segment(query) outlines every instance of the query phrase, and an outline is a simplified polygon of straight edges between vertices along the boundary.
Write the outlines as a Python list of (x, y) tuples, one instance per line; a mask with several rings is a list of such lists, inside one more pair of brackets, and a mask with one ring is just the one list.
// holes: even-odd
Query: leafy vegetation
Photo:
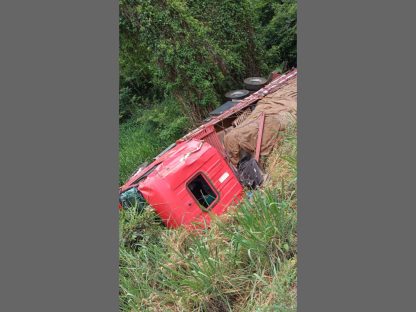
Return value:
[(256, 191), (239, 205), (226, 214), (215, 218), (210, 228), (201, 233), (183, 229), (169, 230), (162, 227), (156, 214), (149, 208), (142, 214), (137, 214), (134, 210), (122, 212), (120, 219), (120, 302), (122, 311), (296, 311), (297, 257), (296, 248), (297, 244), (296, 223), (297, 217), (296, 194), (296, 165), (292, 160), (296, 159), (296, 129), (290, 129), (283, 142), (272, 154), (268, 160), (268, 170), (271, 174), (265, 189)]
[[(296, 1), (253, 0), (119, 0), (120, 8), (120, 108), (119, 113), (121, 128), (121, 149), (126, 150), (132, 145), (137, 155), (126, 160), (123, 155), (133, 155), (133, 152), (120, 152), (121, 166), (121, 181), (139, 164), (152, 158), (150, 150), (159, 151), (203, 120), (211, 110), (218, 106), (224, 101), (223, 94), (230, 89), (241, 88), (243, 79), (249, 76), (258, 75), (268, 76), (271, 71), (277, 69), (283, 70), (296, 65)], [(128, 140), (128, 136), (136, 138)]]
[(269, 69), (273, 69), (278, 68), (282, 70), (292, 67), (296, 67), (297, 63), (297, 38), (296, 34), (297, 30), (297, 1), (277, 1), (261, 0), (256, 2), (257, 19), (259, 38), (259, 42), (264, 51), (264, 61)]
[(119, 183), (122, 184), (139, 165), (145, 161), (149, 161), (177, 139), (186, 133), (186, 131), (191, 129), (191, 124), (188, 117), (177, 113), (175, 102), (166, 101), (149, 109), (142, 109), (141, 114), (137, 114), (127, 121), (120, 124), (119, 145)]
[[(119, 181), (121, 185), (141, 163), (151, 160), (165, 148), (200, 123), (209, 112), (224, 101), (223, 94), (230, 89), (240, 88), (243, 78), (256, 75), (266, 76), (275, 69), (284, 70), (296, 65), (296, 0), (120, 0), (120, 111), (120, 138), (119, 142), (120, 168)], [(121, 212), (119, 221), (120, 231), (120, 310), (128, 311), (296, 311), (296, 129), (291, 129), (282, 144), (268, 159), (269, 178), (264, 189), (256, 191), (235, 209), (213, 221), (211, 227), (203, 233), (191, 233), (183, 229), (169, 230), (163, 227), (156, 214), (149, 207), (139, 215), (133, 210)]]

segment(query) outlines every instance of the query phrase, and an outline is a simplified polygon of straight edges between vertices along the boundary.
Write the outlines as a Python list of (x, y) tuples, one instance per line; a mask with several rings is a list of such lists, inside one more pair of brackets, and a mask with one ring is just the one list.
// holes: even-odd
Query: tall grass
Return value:
[(145, 162), (151, 162), (155, 156), (186, 133), (192, 126), (188, 118), (178, 113), (177, 102), (167, 100), (150, 109), (137, 109), (132, 118), (120, 125), (119, 146), (119, 185), (123, 184), (133, 171), (140, 165)]
[[(211, 228), (202, 233), (190, 232), (184, 229), (168, 230), (162, 228), (150, 210), (139, 216), (132, 213), (124, 213), (120, 219), (121, 238), (120, 243), (120, 290), (121, 308), (125, 311), (207, 311), (253, 311), (252, 308), (279, 306), (280, 310), (291, 311), (295, 309), (295, 295), (293, 291), (296, 280), (296, 210), (280, 195), (281, 191), (269, 189), (255, 192), (251, 199), (247, 199), (239, 205), (235, 211), (214, 221)], [(135, 233), (130, 230), (140, 224)]]
[(142, 163), (146, 161), (150, 161), (158, 152), (160, 148), (151, 140), (151, 136), (143, 131), (134, 124), (132, 122), (120, 125), (119, 148), (119, 184), (123, 184), (132, 172)]
[(126, 311), (296, 311), (296, 280), (297, 245), (296, 222), (297, 218), (296, 201), (296, 140), (289, 134), (279, 148), (269, 158), (267, 171), (271, 173), (265, 188), (253, 192), (241, 203), (222, 216), (214, 218), (210, 228), (200, 232), (194, 232), (184, 229), (171, 230), (164, 228), (155, 213), (148, 207), (141, 215), (133, 211), (123, 211), (120, 215), (120, 310)]

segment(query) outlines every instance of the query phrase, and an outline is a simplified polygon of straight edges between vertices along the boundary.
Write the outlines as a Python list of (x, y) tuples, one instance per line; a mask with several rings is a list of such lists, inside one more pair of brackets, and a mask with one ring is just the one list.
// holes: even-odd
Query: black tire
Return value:
[(246, 89), (252, 91), (256, 91), (260, 89), (266, 85), (267, 81), (267, 79), (263, 77), (249, 77), (244, 80), (244, 85)]
[(250, 94), (249, 90), (241, 89), (239, 90), (232, 90), (226, 93), (225, 96), (227, 99), (232, 100), (238, 100), (242, 99), (246, 97)]

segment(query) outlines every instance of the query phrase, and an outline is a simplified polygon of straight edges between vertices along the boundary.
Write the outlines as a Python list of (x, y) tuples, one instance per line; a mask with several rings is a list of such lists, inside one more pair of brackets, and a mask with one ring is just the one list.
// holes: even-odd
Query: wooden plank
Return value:
[(259, 117), (259, 131), (257, 139), (256, 152), (255, 158), (258, 163), (260, 158), (261, 148), (263, 133), (264, 127), (265, 115), (263, 111)]

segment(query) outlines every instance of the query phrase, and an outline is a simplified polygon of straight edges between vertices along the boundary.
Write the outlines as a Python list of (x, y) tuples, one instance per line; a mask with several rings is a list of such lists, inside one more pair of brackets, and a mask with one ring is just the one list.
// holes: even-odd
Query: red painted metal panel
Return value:
[(205, 127), (200, 131), (196, 133), (195, 134), (192, 138), (197, 139), (202, 139), (207, 136), (214, 132), (215, 132), (215, 128), (211, 125), (210, 125), (206, 127)]
[[(133, 186), (137, 187), (138, 180), (147, 173), (151, 172), (146, 179), (140, 182), (138, 187), (150, 205), (159, 213), (166, 224), (172, 228), (184, 224), (189, 225), (192, 221), (210, 222), (209, 214), (196, 209), (190, 193), (186, 188), (186, 179), (200, 170), (210, 179), (218, 190), (220, 195), (220, 200), (211, 211), (215, 214), (221, 214), (234, 202), (239, 201), (243, 195), (242, 187), (225, 159), (225, 151), (215, 131), (214, 125), (235, 113), (245, 108), (268, 94), (276, 91), (289, 80), (297, 76), (297, 70), (295, 69), (276, 78), (266, 86), (248, 97), (242, 100), (235, 106), (189, 133), (177, 142), (177, 146), (167, 152), (146, 167), (136, 173), (120, 188), (121, 192)], [(203, 144), (200, 150), (194, 151), (198, 141), (193, 138), (205, 141), (210, 144)], [(222, 182), (225, 173), (228, 177)]]
[(205, 141), (217, 149), (218, 152), (224, 157), (226, 156), (225, 149), (218, 136), (216, 132), (214, 132), (203, 138)]
[[(199, 140), (191, 140), (180, 144), (186, 146), (180, 153), (175, 153), (164, 161), (143, 181), (139, 184), (138, 188), (148, 203), (152, 206), (162, 219), (167, 226), (174, 228), (183, 225), (191, 227), (194, 222), (204, 225), (208, 225), (211, 219), (210, 214), (220, 215), (226, 211), (229, 206), (240, 201), (243, 195), (243, 188), (230, 167), (220, 153), (214, 147)], [(201, 209), (188, 189), (187, 184), (194, 176), (201, 172), (208, 179), (218, 194), (218, 200), (209, 212), (205, 212)]]
[(203, 140), (208, 143), (212, 146), (215, 147), (222, 156), (225, 157), (225, 149), (218, 136), (213, 125), (209, 125), (201, 131), (197, 133), (192, 137), (195, 139)]

